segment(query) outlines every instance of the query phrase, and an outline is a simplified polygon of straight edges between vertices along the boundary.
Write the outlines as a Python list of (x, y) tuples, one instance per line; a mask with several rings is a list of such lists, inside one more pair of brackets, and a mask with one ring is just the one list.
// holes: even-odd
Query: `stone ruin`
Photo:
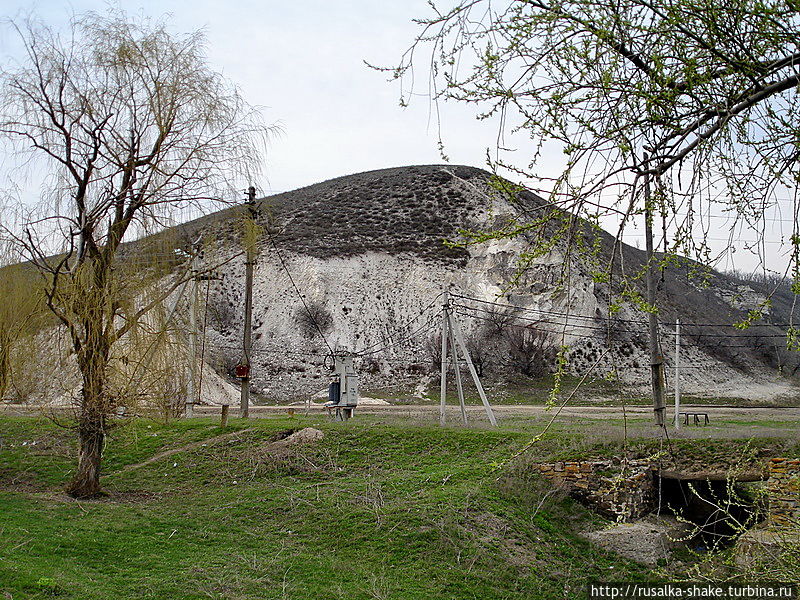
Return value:
[(800, 459), (774, 458), (769, 461), (769, 476), (766, 488), (769, 500), (769, 523), (771, 527), (784, 528), (791, 526), (800, 526)]
[(537, 471), (555, 483), (566, 488), (571, 495), (606, 517), (620, 522), (640, 518), (652, 511), (657, 501), (653, 472), (657, 469), (650, 461), (644, 460), (621, 461), (617, 460), (594, 460), (592, 461), (561, 461), (553, 463), (541, 463), (534, 466)]
[[(641, 518), (654, 510), (658, 502), (658, 469), (656, 464), (649, 460), (631, 460), (610, 459), (606, 460), (561, 461), (535, 464), (533, 468), (547, 478), (566, 489), (569, 494), (604, 516), (622, 522)], [(800, 459), (772, 458), (768, 464), (766, 491), (769, 507), (767, 523), (770, 528), (787, 528), (800, 526)]]

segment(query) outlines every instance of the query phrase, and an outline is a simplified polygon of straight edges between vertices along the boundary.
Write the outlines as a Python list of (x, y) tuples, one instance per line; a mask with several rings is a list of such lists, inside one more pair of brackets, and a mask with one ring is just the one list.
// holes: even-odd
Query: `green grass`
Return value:
[[(551, 374), (538, 378), (532, 378), (519, 375), (511, 378), (505, 377), (501, 380), (493, 380), (489, 377), (482, 378), (482, 384), (492, 404), (497, 405), (543, 405), (548, 402), (555, 382), (555, 376)], [(440, 388), (437, 377), (425, 392), (425, 400), (414, 395), (415, 390), (412, 385), (405, 389), (400, 389), (396, 386), (368, 388), (364, 392), (365, 396), (389, 400), (394, 404), (437, 404), (440, 399)], [(590, 378), (583, 382), (580, 398), (574, 404), (581, 404), (580, 400), (589, 397), (585, 404), (590, 405), (622, 405), (618, 398), (622, 388), (618, 385), (601, 378)], [(482, 405), (481, 399), (469, 374), (466, 370), (462, 374), (462, 381), (465, 397), (465, 403), (469, 405)], [(571, 390), (580, 382), (581, 378), (570, 375), (563, 375), (561, 383), (562, 390)], [(448, 397), (452, 403), (457, 397), (456, 382), (451, 374), (448, 378)], [(642, 398), (643, 403), (652, 402)]]
[[(565, 497), (549, 501), (536, 511), (543, 490), (498, 479), (491, 465), (507, 457), (528, 438), (518, 430), (443, 428), (362, 418), (342, 425), (316, 419), (275, 418), (233, 423), (233, 428), (250, 430), (123, 473), (119, 470), (159, 452), (218, 435), (220, 431), (211, 420), (178, 421), (168, 425), (138, 419), (113, 432), (104, 457), (106, 499), (76, 502), (59, 492), (73, 467), (75, 446), (71, 432), (40, 419), (0, 417), (2, 472), (0, 476), (0, 597), (25, 598), (430, 598), (559, 598), (580, 595), (587, 580), (606, 577), (642, 579), (647, 575), (641, 567), (593, 547), (575, 534), (597, 518)], [(326, 439), (277, 457), (264, 449), (277, 431), (309, 425), (323, 429)]]
[[(113, 429), (104, 456), (106, 499), (76, 502), (60, 492), (74, 467), (74, 433), (45, 419), (0, 417), (0, 598), (126, 599), (369, 598), (581, 598), (587, 580), (649, 580), (655, 576), (646, 569), (587, 543), (577, 532), (603, 526), (603, 521), (566, 497), (549, 494), (551, 487), (524, 470), (527, 461), (616, 456), (623, 445), (621, 421), (558, 420), (525, 459), (512, 468), (495, 469), (545, 426), (551, 415), (505, 419), (500, 429), (444, 427), (394, 418), (362, 415), (344, 425), (318, 417), (284, 417), (233, 421), (225, 433), (238, 433), (214, 441), (223, 431), (211, 419), (180, 420), (167, 425), (139, 418)], [(712, 440), (722, 429), (700, 428), (692, 433), (706, 438), (673, 440), (678, 453), (706, 466), (742, 450), (745, 439)], [(324, 440), (276, 455), (269, 442), (277, 432), (314, 425), (325, 432)], [(627, 446), (633, 456), (650, 456), (660, 450), (659, 441), (642, 434), (653, 429), (647, 418), (629, 420)], [(800, 456), (800, 443), (792, 438), (757, 438), (746, 444), (754, 456)], [(187, 446), (194, 446), (136, 469), (124, 470), (163, 451)], [(748, 423), (725, 424), (725, 432), (749, 431)]]

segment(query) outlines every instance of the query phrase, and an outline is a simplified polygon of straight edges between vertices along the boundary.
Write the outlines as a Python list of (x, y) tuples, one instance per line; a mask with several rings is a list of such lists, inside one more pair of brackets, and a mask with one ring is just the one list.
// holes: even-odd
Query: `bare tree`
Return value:
[(333, 316), (322, 302), (311, 302), (298, 308), (295, 313), (295, 319), (303, 336), (310, 339), (318, 335), (323, 336), (330, 331), (333, 326)]
[(518, 311), (509, 308), (489, 306), (485, 314), (482, 326), (486, 338), (491, 340), (502, 338), (508, 331), (510, 327), (516, 324)]
[(503, 337), (506, 343), (506, 365), (514, 371), (530, 377), (538, 378), (546, 375), (554, 364), (556, 352), (550, 333), (532, 326), (511, 326), (504, 333)]
[(431, 371), (433, 372), (437, 372), (441, 365), (442, 359), (442, 336), (441, 332), (438, 332), (425, 339), (423, 345), (422, 352)]
[(140, 281), (135, 268), (122, 276), (119, 258), (123, 240), (161, 222), (178, 207), (222, 199), (236, 185), (245, 187), (241, 176), (258, 170), (262, 145), (269, 131), (232, 85), (207, 66), (201, 33), (172, 37), (162, 23), (129, 21), (123, 13), (111, 12), (107, 15), (91, 13), (76, 18), (66, 39), (43, 24), (31, 21), (13, 25), (26, 49), (26, 63), (3, 73), (0, 103), (0, 134), (30, 159), (38, 160), (49, 175), (50, 192), (38, 206), (38, 216), (18, 225), (13, 232), (29, 258), (44, 276), (46, 304), (68, 331), (83, 383), (76, 412), (80, 449), (78, 469), (66, 490), (76, 498), (100, 493), (100, 462), (110, 414), (119, 401), (109, 381), (113, 347), (131, 331), (145, 314), (181, 284), (180, 275), (170, 276), (155, 296), (138, 302), (129, 284)]
[(466, 336), (465, 343), (466, 348), (472, 360), (474, 366), (479, 377), (483, 377), (486, 368), (490, 358), (491, 350), (489, 346), (485, 341), (479, 331), (475, 331), (470, 333)]

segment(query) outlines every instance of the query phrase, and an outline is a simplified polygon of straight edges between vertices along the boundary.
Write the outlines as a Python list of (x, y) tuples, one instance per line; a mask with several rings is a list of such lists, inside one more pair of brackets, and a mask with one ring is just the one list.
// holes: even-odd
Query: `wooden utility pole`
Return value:
[[(649, 341), (655, 424), (661, 427), (665, 426), (665, 384), (663, 355), (658, 334), (658, 324), (656, 308), (656, 289), (657, 272), (653, 246), (653, 233), (652, 226), (653, 214), (650, 189), (650, 175), (646, 174), (644, 183), (646, 252), (647, 259), (646, 272), (647, 301), (649, 308), (648, 316), (649, 328)], [(645, 153), (644, 159), (645, 168), (648, 168), (648, 157)]]
[(674, 387), (675, 409), (674, 424), (676, 429), (680, 429), (680, 344), (680, 319), (676, 317), (675, 342), (674, 375)]
[(448, 346), (447, 340), (448, 338), (448, 324), (449, 301), (449, 291), (446, 290), (444, 294), (444, 301), (442, 313), (441, 356), (441, 372), (440, 395), (440, 425), (445, 425), (446, 397), (447, 358)]
[(193, 415), (193, 408), (196, 400), (197, 390), (197, 345), (198, 334), (197, 321), (198, 285), (198, 275), (197, 260), (200, 245), (198, 239), (193, 245), (193, 254), (191, 264), (191, 295), (189, 299), (189, 333), (190, 337), (189, 344), (190, 361), (189, 362), (189, 376), (186, 390), (187, 394), (185, 405), (185, 417), (190, 419)]
[[(253, 270), (255, 259), (255, 240), (247, 240), (245, 271), (245, 311), (243, 331), (243, 350), (244, 358), (243, 363), (247, 368), (246, 376), (241, 378), (241, 394), (240, 417), (249, 418), (250, 367), (251, 363), (250, 357), (251, 351), (252, 319), (252, 304)], [(255, 219), (255, 187), (248, 188), (246, 205), (248, 205), (250, 218)]]

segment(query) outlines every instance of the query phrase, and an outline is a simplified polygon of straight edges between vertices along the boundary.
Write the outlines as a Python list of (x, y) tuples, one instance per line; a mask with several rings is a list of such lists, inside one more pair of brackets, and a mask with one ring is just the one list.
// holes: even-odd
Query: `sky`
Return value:
[[(121, 4), (130, 15), (143, 14), (154, 17), (170, 15), (171, 28), (177, 32), (205, 30), (210, 65), (240, 87), (243, 97), (251, 104), (260, 107), (265, 122), (280, 125), (283, 133), (271, 139), (263, 179), (255, 184), (262, 191), (286, 191), (342, 175), (385, 167), (442, 162), (436, 146), (436, 119), (429, 117), (429, 103), (422, 97), (405, 111), (399, 107), (400, 87), (387, 81), (387, 75), (368, 68), (363, 62), (392, 66), (414, 38), (417, 27), (410, 21), (416, 16), (430, 14), (425, 1), (379, 2), (356, 0), (333, 2), (310, 0), (299, 3), (273, 0), (226, 3), (208, 0), (190, 2), (133, 0)], [(492, 126), (474, 123), (467, 110), (452, 106), (455, 114), (447, 119), (448, 150), (452, 163), (483, 165), (485, 143), (476, 144), (476, 131), (483, 129), (491, 139)], [(97, 0), (62, 2), (4, 0), (4, 15), (14, 17), (32, 10), (48, 24), (66, 23), (71, 14), (90, 10), (103, 11), (107, 3)], [(18, 51), (14, 37), (6, 28), (0, 36), (0, 52), (6, 56)]]
[[(425, 73), (417, 75), (418, 94), (407, 108), (401, 108), (399, 83), (387, 81), (387, 74), (370, 69), (363, 62), (393, 67), (421, 29), (412, 20), (433, 14), (425, 0), (380, 1), (358, 0), (288, 2), (284, 0), (246, 0), (228, 3), (211, 0), (128, 0), (119, 3), (129, 15), (168, 16), (173, 31), (182, 33), (203, 29), (207, 37), (209, 65), (238, 85), (246, 101), (260, 107), (265, 122), (281, 126), (282, 133), (270, 141), (262, 180), (254, 183), (263, 194), (285, 191), (344, 175), (388, 167), (443, 162), (436, 143), (440, 131), (450, 163), (485, 167), (487, 150), (497, 144), (497, 123), (475, 119), (475, 108), (450, 102), (442, 106), (439, 119), (425, 94)], [(2, 17), (18, 18), (32, 12), (51, 26), (65, 26), (72, 14), (88, 11), (105, 11), (109, 3), (99, 0), (40, 0), (36, 1), (2, 0)], [(768, 225), (771, 229), (765, 249), (769, 266), (777, 271), (783, 268), (781, 239), (784, 215), (776, 212)], [(22, 56), (16, 39), (7, 26), (0, 28), (0, 55), (2, 62)], [(717, 266), (723, 269), (755, 270), (758, 261), (742, 249)], [(540, 173), (559, 174), (562, 154), (556, 148), (546, 154), (537, 168)], [(720, 249), (727, 246), (726, 220), (716, 215), (709, 221)], [(504, 141), (520, 149), (520, 166), (526, 163), (524, 136)], [(628, 243), (643, 246), (642, 227), (626, 236)]]

